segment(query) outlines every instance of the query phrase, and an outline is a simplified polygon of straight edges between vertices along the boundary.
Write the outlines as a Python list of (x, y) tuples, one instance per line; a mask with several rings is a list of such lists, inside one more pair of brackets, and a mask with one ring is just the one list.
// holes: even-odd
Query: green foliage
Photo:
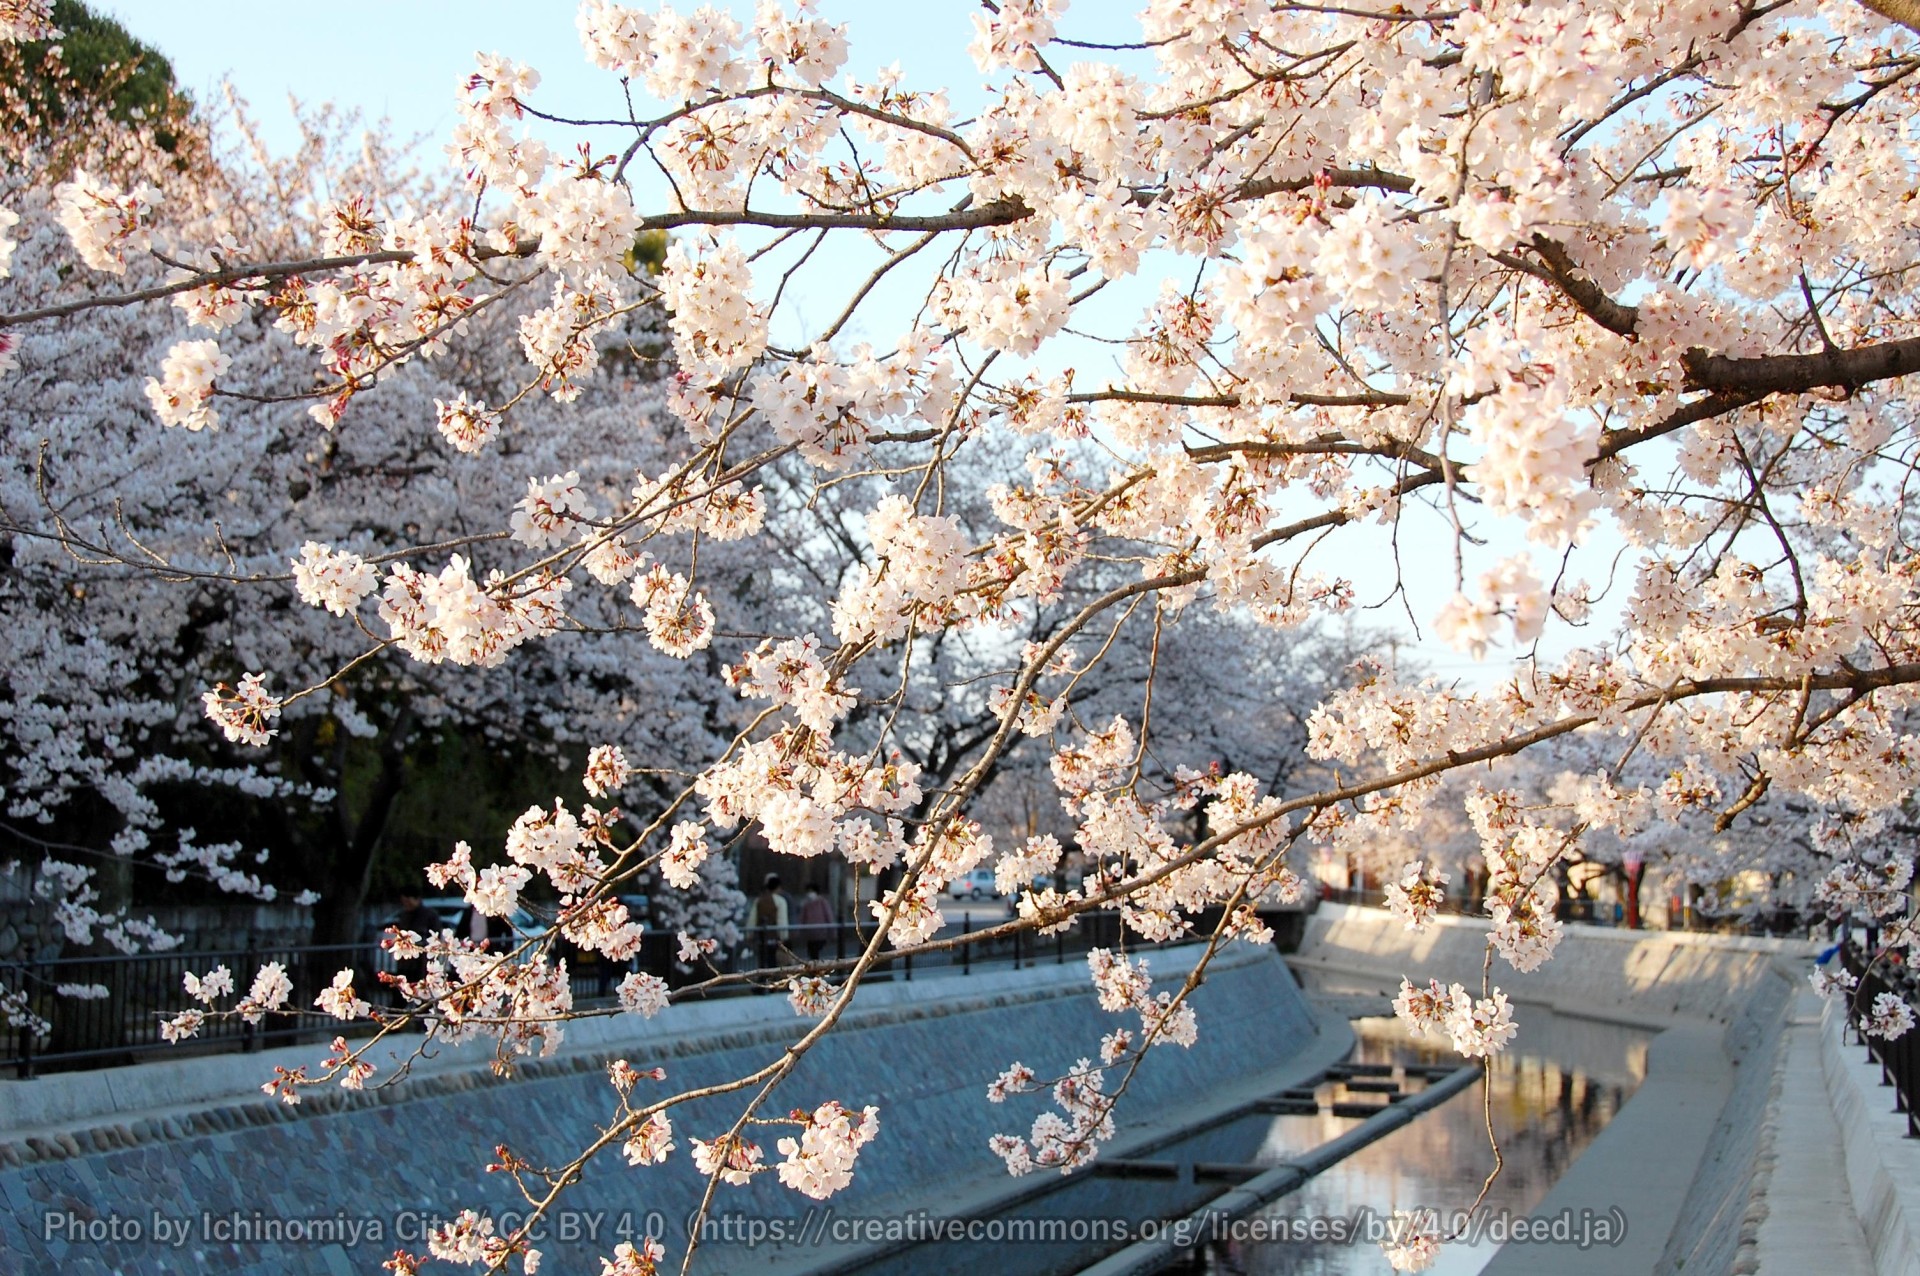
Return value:
[[(449, 729), (421, 737), (406, 752), (406, 782), (391, 814), (370, 883), (368, 902), (392, 900), (403, 885), (417, 890), (426, 864), (447, 859), (457, 841), (469, 841), (477, 864), (502, 862), (504, 833), (530, 805), (551, 805), (555, 794), (577, 789), (581, 759), (566, 767), (533, 748), (484, 738), (481, 733)], [(350, 767), (346, 793), (350, 803), (369, 777)], [(370, 756), (364, 764), (368, 773), (374, 768)]]
[(158, 50), (138, 40), (117, 21), (91, 9), (79, 0), (55, 0), (51, 15), (61, 34), (57, 40), (28, 44), (0, 67), (10, 90), (20, 98), (26, 113), (42, 130), (52, 131), (75, 117), (84, 119), (97, 108), (119, 122), (153, 125), (155, 141), (171, 153), (180, 139), (180, 126), (192, 109), (190, 99), (178, 89), (170, 61)]
[(636, 274), (644, 273), (650, 276), (657, 276), (663, 271), (668, 242), (667, 232), (660, 230), (644, 230), (637, 235), (632, 246), (627, 252), (624, 263), (629, 272)]

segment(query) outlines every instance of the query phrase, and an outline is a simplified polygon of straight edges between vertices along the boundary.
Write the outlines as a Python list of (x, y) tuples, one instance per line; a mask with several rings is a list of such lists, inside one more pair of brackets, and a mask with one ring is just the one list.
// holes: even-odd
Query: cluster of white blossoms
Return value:
[(1445, 899), (1445, 887), (1450, 879), (1447, 873), (1422, 861), (1410, 861), (1403, 869), (1398, 879), (1387, 883), (1384, 889), (1385, 901), (1389, 910), (1402, 920), (1408, 931), (1422, 931), (1438, 913)]
[(589, 795), (598, 798), (615, 797), (625, 789), (632, 775), (632, 769), (619, 745), (598, 745), (589, 750), (583, 785)]
[[(1472, 403), (1464, 412), (1469, 437), (1484, 449), (1474, 468), (1475, 483), (1490, 511), (1522, 517), (1528, 539), (1556, 548), (1579, 542), (1594, 525), (1592, 514), (1602, 499), (1591, 487), (1586, 467), (1596, 450), (1596, 430), (1569, 416), (1564, 385), (1556, 380), (1537, 387), (1512, 378), (1503, 378), (1496, 390)], [(1541, 592), (1536, 581), (1531, 591)]]
[[(1181, 997), (1165, 992), (1153, 994), (1145, 957), (1131, 963), (1125, 956), (1103, 948), (1089, 950), (1088, 965), (1101, 1008), (1112, 1013), (1132, 1009), (1141, 1015), (1140, 1048), (1166, 1044), (1190, 1047), (1197, 1038), (1197, 1022), (1191, 1006)], [(1108, 1051), (1112, 1056), (1104, 1061), (1110, 1065), (1120, 1057), (1116, 1052)]]
[(353, 983), (354, 973), (350, 970), (342, 970), (336, 974), (331, 984), (316, 997), (315, 1004), (328, 1014), (343, 1020), (352, 1020), (364, 1017), (371, 1011), (371, 1004), (357, 995)]
[(622, 1151), (631, 1166), (640, 1166), (664, 1163), (675, 1148), (671, 1121), (665, 1114), (656, 1112), (647, 1117), (622, 1144)]
[(556, 278), (548, 305), (521, 316), (518, 326), (521, 351), (538, 376), (537, 384), (559, 403), (576, 401), (600, 363), (600, 337), (627, 308), (622, 287), (606, 272), (594, 272), (578, 279)]
[(856, 1114), (835, 1101), (829, 1101), (809, 1113), (795, 1113), (802, 1126), (799, 1139), (788, 1137), (778, 1140), (776, 1147), (784, 1159), (776, 1168), (781, 1183), (814, 1199), (825, 1199), (850, 1185), (858, 1153), (878, 1132), (878, 1109), (869, 1105)]
[(1064, 275), (1039, 272), (1003, 278), (959, 278), (948, 284), (940, 299), (939, 313), (957, 328), (964, 328), (986, 348), (1017, 355), (1030, 355), (1063, 327), (1071, 311), (1072, 289)]
[(447, 441), (463, 454), (478, 454), (498, 435), (501, 417), (499, 413), (491, 411), (483, 400), (475, 400), (463, 391), (454, 400), (435, 400), (438, 428)]
[[(1069, 1172), (1096, 1157), (1098, 1144), (1112, 1138), (1114, 1098), (1103, 1093), (1104, 1073), (1083, 1058), (1052, 1086), (1052, 1098), (1060, 1111), (1040, 1113), (1026, 1138), (1000, 1133), (990, 1138), (990, 1148), (1016, 1177), (1044, 1167)], [(1197, 1039), (1197, 1021), (1183, 994), (1154, 993), (1145, 958), (1131, 959), (1104, 947), (1089, 950), (1088, 965), (1099, 1006), (1108, 1012), (1136, 1011), (1141, 1020), (1138, 1032), (1122, 1027), (1104, 1035), (1100, 1049), (1102, 1067), (1112, 1067), (1157, 1045), (1192, 1046)], [(988, 1099), (995, 1103), (1037, 1089), (1037, 1078), (1032, 1069), (1016, 1061), (987, 1088)]]
[(622, 1242), (616, 1246), (612, 1257), (601, 1261), (601, 1276), (657, 1276), (667, 1256), (664, 1245), (655, 1238), (645, 1237), (637, 1246), (630, 1242)]
[(731, 1186), (744, 1186), (750, 1183), (754, 1174), (765, 1169), (763, 1148), (738, 1135), (728, 1134), (711, 1141), (691, 1138), (689, 1142), (694, 1164), (699, 1173)]
[[(1528, 817), (1521, 809), (1520, 797), (1512, 791), (1477, 789), (1466, 799), (1467, 812), (1479, 838), (1488, 876), (1485, 888), (1487, 913), (1492, 920), (1491, 943), (1518, 971), (1533, 971), (1551, 957), (1565, 930), (1556, 914), (1557, 894), (1550, 871), (1574, 839), (1568, 832)], [(1605, 807), (1596, 791), (1587, 806), (1597, 820)]]
[[(1115, 1131), (1113, 1116), (1116, 1099), (1105, 1092), (1104, 1072), (1083, 1057), (1051, 1086), (1051, 1096), (1059, 1111), (1044, 1112), (1035, 1118), (1027, 1138), (999, 1133), (989, 1139), (990, 1150), (1001, 1159), (1009, 1174), (1018, 1177), (1040, 1169), (1052, 1169), (1064, 1174), (1091, 1162), (1097, 1154), (1097, 1145), (1111, 1139)], [(1032, 1073), (1018, 1064), (995, 1084), (1001, 1096), (1032, 1085)]]
[(58, 219), (82, 261), (93, 269), (114, 274), (125, 274), (128, 253), (143, 254), (152, 246), (154, 221), (160, 193), (153, 185), (144, 183), (129, 191), (81, 170), (55, 190)]
[(577, 525), (594, 517), (593, 505), (580, 488), (580, 475), (576, 470), (542, 480), (533, 477), (528, 480), (526, 496), (516, 505), (511, 524), (514, 539), (536, 550), (566, 543), (577, 536)]
[(694, 589), (687, 577), (657, 565), (650, 571), (634, 578), (631, 590), (633, 602), (643, 609), (642, 620), (652, 646), (677, 659), (685, 659), (711, 645), (715, 617), (704, 592)]
[(572, 584), (566, 577), (545, 573), (529, 583), (508, 584), (505, 573), (495, 568), (483, 586), (472, 579), (470, 560), (455, 554), (437, 575), (428, 575), (404, 563), (396, 564), (386, 577), (378, 612), (399, 647), (420, 662), (493, 667), (523, 642), (556, 632), (564, 615), (560, 603)]
[(446, 151), (464, 171), (468, 184), (476, 190), (488, 186), (531, 191), (547, 168), (548, 152), (544, 142), (529, 136), (515, 136), (515, 126), (525, 115), (522, 103), (539, 84), (539, 74), (530, 67), (496, 55), (478, 55), (476, 72), (462, 82), (457, 99), (459, 118)]
[(667, 1007), (669, 990), (665, 981), (654, 975), (643, 972), (633, 972), (624, 977), (617, 990), (622, 1009), (648, 1019)]
[(145, 388), (146, 396), (156, 415), (168, 426), (180, 426), (195, 432), (217, 425), (219, 417), (211, 405), (217, 379), (231, 367), (231, 360), (212, 339), (178, 342), (169, 351), (163, 363), (160, 378), (149, 378)]
[(752, 299), (753, 279), (746, 255), (738, 243), (728, 238), (697, 254), (679, 240), (669, 248), (660, 284), (662, 302), (667, 306), (680, 368), (695, 376), (719, 376), (746, 367), (765, 350), (767, 342), (766, 317)]
[(376, 588), (378, 578), (375, 569), (357, 554), (338, 551), (318, 542), (308, 541), (302, 546), (300, 558), (293, 562), (293, 571), (296, 591), (301, 600), (311, 606), (321, 607), (337, 616), (345, 616)]
[(1506, 559), (1479, 577), (1477, 598), (1458, 591), (1444, 604), (1434, 620), (1435, 633), (1448, 644), (1479, 659), (1498, 637), (1502, 619), (1510, 620), (1513, 641), (1524, 646), (1540, 636), (1548, 611), (1548, 598), (1526, 555)]
[(1877, 864), (1848, 861), (1835, 865), (1819, 880), (1814, 893), (1814, 902), (1837, 913), (1879, 918), (1902, 912), (1908, 905), (1908, 895), (1914, 876), (1914, 863), (1904, 856), (1893, 856)]
[(1836, 966), (1832, 969), (1817, 968), (1809, 975), (1809, 982), (1815, 994), (1826, 1000), (1831, 1000), (1850, 992), (1859, 985), (1857, 977), (1843, 967)]
[(1914, 1027), (1915, 1017), (1913, 1010), (1898, 994), (1884, 991), (1876, 996), (1861, 1024), (1861, 1032), (1885, 1040), (1898, 1039)]
[(797, 1015), (812, 1018), (824, 1015), (832, 1006), (837, 989), (828, 979), (818, 976), (797, 976), (788, 982), (788, 1000)]
[(237, 687), (231, 688), (223, 682), (202, 695), (205, 714), (219, 726), (229, 741), (256, 747), (263, 747), (277, 731), (268, 724), (280, 715), (281, 703), (266, 691), (263, 674), (249, 673), (242, 676)]
[(833, 604), (833, 629), (844, 643), (869, 639), (888, 641), (904, 635), (918, 612), (948, 604), (966, 581), (968, 542), (953, 518), (916, 514), (911, 503), (901, 496), (887, 496), (867, 518), (867, 532), (879, 562), (873, 565), (862, 564), (852, 573)]
[(1388, 1225), (1388, 1236), (1379, 1242), (1391, 1270), (1398, 1272), (1421, 1272), (1430, 1269), (1440, 1256), (1441, 1242), (1437, 1220), (1430, 1211), (1396, 1211)]
[(1419, 989), (1404, 977), (1394, 1003), (1395, 1013), (1415, 1036), (1424, 1037), (1432, 1033), (1447, 1035), (1455, 1051), (1467, 1058), (1487, 1058), (1502, 1051), (1518, 1032), (1512, 1020), (1512, 1007), (1505, 994), (1496, 988), (1488, 998), (1476, 998), (1459, 983), (1445, 988), (1433, 980)]
[(712, 849), (705, 836), (705, 826), (695, 821), (680, 821), (675, 824), (669, 836), (669, 845), (660, 857), (659, 869), (663, 878), (676, 890), (694, 891), (702, 880), (702, 870), (707, 861)]
[[(540, 1253), (497, 1233), (495, 1220), (466, 1208), (452, 1220), (429, 1228), (426, 1237), (429, 1254), (444, 1262), (466, 1266), (483, 1266), (497, 1271), (517, 1252), (522, 1258), (522, 1270), (530, 1275), (538, 1269)], [(418, 1271), (411, 1260), (405, 1265)]]
[[(170, 1042), (184, 1040), (196, 1034), (219, 1000), (230, 996), (237, 990), (230, 971), (222, 964), (203, 977), (188, 971), (182, 977), (187, 995), (209, 1008), (205, 1011), (190, 1009), (161, 1024), (162, 1038)], [(246, 996), (220, 1013), (234, 1016), (251, 1025), (260, 1025), (268, 1014), (283, 1010), (292, 994), (293, 985), (282, 962), (267, 962), (258, 970)], [(298, 1103), (298, 1094), (282, 1088), (279, 1093), (287, 1103)], [(276, 1093), (276, 1087), (269, 1085), (262, 1088), (268, 1093)], [(350, 982), (351, 971), (344, 973)]]
[(26, 42), (55, 38), (60, 34), (53, 22), (51, 14), (51, 0), (0, 0), (0, 42)]
[(816, 732), (827, 732), (855, 706), (856, 698), (821, 661), (819, 639), (810, 633), (793, 640), (765, 640), (759, 647), (743, 654), (739, 663), (724, 670), (725, 679), (744, 697), (771, 701), (774, 705), (791, 709), (796, 719)]
[(585, 276), (617, 267), (624, 255), (631, 250), (641, 220), (625, 187), (596, 175), (561, 174), (547, 181), (535, 195), (517, 204), (521, 227), (538, 239), (541, 256), (563, 272)]
[(1050, 734), (1059, 723), (1067, 707), (1066, 696), (1056, 696), (1049, 700), (1031, 690), (1019, 697), (1013, 687), (996, 687), (990, 695), (990, 705), (997, 717), (1004, 721), (1011, 719), (1022, 734), (1036, 737)]
[(967, 50), (982, 74), (1004, 69), (1030, 72), (1039, 70), (1041, 65), (1037, 50), (1052, 40), (1055, 33), (1055, 19), (1068, 8), (1068, 0), (1007, 0), (987, 13), (972, 15), (975, 37)]

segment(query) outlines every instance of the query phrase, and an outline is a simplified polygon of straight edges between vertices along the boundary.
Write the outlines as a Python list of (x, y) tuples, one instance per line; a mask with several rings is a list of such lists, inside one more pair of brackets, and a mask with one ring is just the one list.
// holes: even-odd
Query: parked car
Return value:
[[(468, 904), (464, 896), (426, 897), (421, 903), (442, 918), (446, 927), (458, 931), (461, 920), (465, 917)], [(515, 910), (508, 920), (511, 924), (517, 937), (516, 941), (539, 937), (550, 928), (547, 924), (523, 907)]]
[(997, 897), (1000, 893), (995, 884), (995, 875), (992, 869), (981, 868), (972, 870), (951, 882), (947, 889), (947, 894), (954, 899), (969, 898), (975, 900)]

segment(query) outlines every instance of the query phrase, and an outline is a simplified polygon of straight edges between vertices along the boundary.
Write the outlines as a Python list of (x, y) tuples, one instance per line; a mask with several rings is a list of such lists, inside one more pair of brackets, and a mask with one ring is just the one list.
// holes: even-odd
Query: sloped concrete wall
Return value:
[[(364, 1096), (332, 1094), (290, 1110), (253, 1094), (224, 1103), (206, 1091), (237, 1082), (255, 1088), (276, 1060), (262, 1055), (184, 1061), (102, 1083), (99, 1076), (0, 1083), (0, 1162), (0, 1273), (373, 1272), (397, 1247), (420, 1251), (418, 1224), (465, 1207), (507, 1209), (518, 1203), (509, 1183), (482, 1171), (499, 1142), (535, 1163), (558, 1164), (577, 1152), (615, 1112), (604, 1068), (610, 1058), (666, 1067), (672, 1090), (727, 1081), (772, 1061), (804, 1028), (778, 997), (672, 1008), (650, 1023), (625, 1018), (576, 1025), (563, 1055), (528, 1065), (516, 1080), (494, 1080), (474, 1055), (439, 1060), (396, 1091)], [(773, 1116), (831, 1099), (881, 1106), (880, 1136), (864, 1151), (854, 1187), (830, 1203), (843, 1217), (938, 1207), (1007, 1180), (985, 1141), (1000, 1130), (1024, 1133), (1040, 1103), (987, 1104), (985, 1084), (1016, 1058), (1046, 1076), (1097, 1052), (1101, 1035), (1124, 1021), (1098, 1009), (1084, 964), (881, 985), (863, 991), (860, 1008), (808, 1053), (765, 1109)], [(1137, 1073), (1121, 1111), (1122, 1125), (1156, 1119), (1314, 1048), (1322, 1029), (1273, 951), (1241, 947), (1221, 955), (1194, 998), (1202, 1044), (1156, 1049)], [(698, 1101), (673, 1114), (681, 1151), (667, 1166), (633, 1170), (609, 1152), (567, 1196), (544, 1248), (548, 1272), (591, 1272), (618, 1241), (661, 1230), (676, 1247), (704, 1186), (684, 1155), (687, 1136), (722, 1133), (743, 1102), (734, 1096)], [(813, 1226), (825, 1213), (764, 1174), (748, 1188), (721, 1187), (716, 1206), (721, 1227)], [(218, 1229), (234, 1219), (259, 1229), (285, 1219), (331, 1221), (337, 1235), (359, 1225), (359, 1243), (225, 1243)], [(765, 1255), (721, 1241), (696, 1262), (701, 1272), (762, 1270)], [(1172, 986), (1198, 950), (1171, 950), (1150, 957), (1159, 986)], [(187, 1239), (173, 1248), (154, 1239), (158, 1219), (185, 1220)], [(771, 1161), (780, 1130), (760, 1131)], [(167, 1106), (175, 1094), (195, 1102), (190, 1111)], [(122, 1237), (92, 1238), (117, 1222)]]
[[(1754, 991), (1773, 979), (1772, 966), (1779, 956), (1811, 956), (1812, 947), (1800, 941), (1621, 929), (1570, 924), (1556, 957), (1534, 973), (1519, 973), (1496, 955), (1492, 981), (1515, 999), (1550, 1006), (1559, 1012), (1654, 1027), (1684, 1021), (1731, 1023), (1742, 1015)], [(1323, 905), (1311, 919), (1295, 964), (1391, 980), (1395, 987), (1402, 975), (1420, 983), (1429, 977), (1479, 988), (1489, 926), (1485, 919), (1443, 916), (1422, 932), (1413, 934), (1384, 910), (1345, 905)]]

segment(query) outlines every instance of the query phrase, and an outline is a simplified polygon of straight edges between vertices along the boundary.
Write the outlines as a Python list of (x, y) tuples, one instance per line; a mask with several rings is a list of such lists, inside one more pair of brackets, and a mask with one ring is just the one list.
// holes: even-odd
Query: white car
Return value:
[(972, 870), (951, 882), (947, 889), (948, 897), (956, 899), (969, 898), (975, 900), (998, 897), (1000, 893), (996, 887), (994, 870), (985, 868)]

